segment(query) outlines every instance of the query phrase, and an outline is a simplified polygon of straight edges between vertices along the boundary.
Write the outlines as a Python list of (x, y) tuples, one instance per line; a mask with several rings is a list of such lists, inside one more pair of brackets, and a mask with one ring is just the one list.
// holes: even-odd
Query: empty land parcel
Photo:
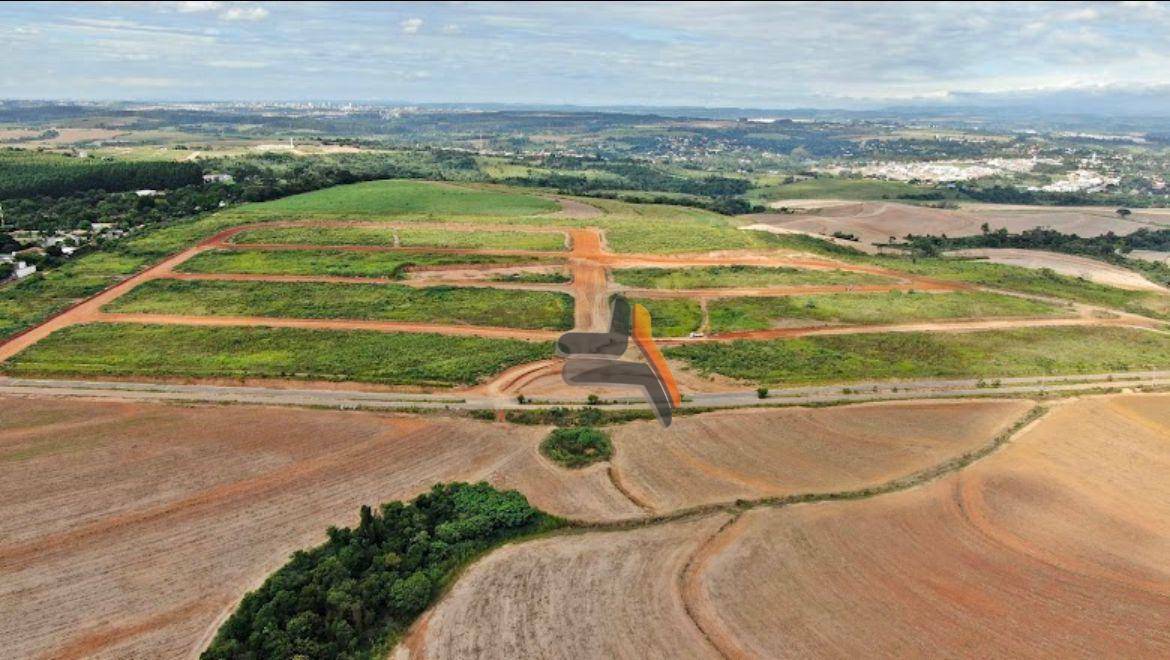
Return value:
[(230, 316), (257, 316), (299, 318), (357, 319), (452, 324), (466, 324), (535, 329), (569, 329), (573, 321), (572, 297), (559, 293), (481, 288), (439, 287), (416, 288), (391, 284), (351, 284), (299, 282), (153, 280), (140, 286), (105, 308), (112, 313)]

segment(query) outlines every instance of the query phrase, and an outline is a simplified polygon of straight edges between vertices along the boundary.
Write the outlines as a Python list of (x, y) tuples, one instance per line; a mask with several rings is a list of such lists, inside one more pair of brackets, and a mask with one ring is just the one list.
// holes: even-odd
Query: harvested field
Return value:
[(1170, 488), (1165, 476), (1170, 467), (1170, 397), (1163, 395), (1118, 395), (1064, 403), (995, 454), (954, 475), (919, 488), (858, 501), (816, 504), (750, 512), (720, 536), (714, 550), (696, 562), (690, 602), (697, 619), (727, 654), (765, 657), (860, 656), (902, 657), (979, 655), (983, 657), (1165, 657), (1170, 654), (1170, 524)]
[(1087, 280), (1100, 284), (1129, 290), (1166, 292), (1166, 289), (1150, 281), (1137, 272), (1099, 260), (1078, 256), (1037, 250), (978, 248), (948, 252), (947, 256), (955, 256), (985, 259), (993, 263), (1018, 266), (1035, 269), (1047, 268), (1057, 273)]
[(0, 621), (0, 639), (8, 657), (178, 657), (191, 655), (210, 638), (219, 620), (248, 589), (254, 588), (293, 552), (323, 542), (327, 526), (355, 524), (358, 506), (412, 497), (439, 481), (487, 479), (498, 485), (520, 488), (536, 506), (557, 514), (602, 519), (636, 514), (638, 510), (619, 496), (602, 473), (562, 470), (540, 459), (536, 447), (549, 429), (499, 425), (460, 419), (380, 415), (366, 413), (235, 406), (184, 407), (71, 400), (7, 398), (0, 402)]
[[(954, 237), (980, 234), (985, 222), (992, 231), (1003, 228), (1014, 234), (1037, 227), (1048, 227), (1061, 232), (1090, 237), (1112, 232), (1125, 236), (1144, 227), (1157, 228), (1154, 217), (1122, 219), (1111, 209), (1033, 207), (1027, 210), (1020, 208), (982, 207), (978, 205), (965, 206), (960, 210), (937, 209), (889, 202), (861, 202), (810, 208), (808, 213), (788, 214), (761, 214), (744, 217), (753, 222), (797, 231), (830, 236), (836, 232), (857, 236), (864, 244), (885, 243), (892, 236), (900, 239), (909, 234), (944, 234)], [(782, 206), (794, 207), (790, 202)]]
[(626, 531), (553, 537), (499, 549), (470, 567), (445, 597), (418, 623), (392, 656), (397, 660), (431, 658), (484, 658), (553, 657), (576, 658), (719, 658), (688, 616), (678, 587), (679, 579), (694, 551), (729, 519), (723, 514), (700, 519)]
[(815, 409), (746, 410), (719, 412), (677, 419), (669, 430), (650, 422), (634, 422), (613, 431), (615, 473), (630, 496), (658, 513), (705, 504), (804, 493), (859, 489), (921, 470), (987, 444), (1033, 406), (1030, 402), (1013, 400), (974, 400), (951, 402), (902, 402)]
[(1170, 252), (1166, 252), (1150, 250), (1132, 250), (1127, 256), (1137, 259), (1162, 263), (1170, 266)]

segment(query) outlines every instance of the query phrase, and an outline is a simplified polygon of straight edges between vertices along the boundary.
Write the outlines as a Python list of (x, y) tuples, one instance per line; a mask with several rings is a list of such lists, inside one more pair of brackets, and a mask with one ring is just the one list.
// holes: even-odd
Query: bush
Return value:
[(553, 430), (541, 445), (541, 451), (551, 459), (566, 467), (577, 468), (584, 467), (595, 462), (607, 460), (612, 456), (612, 444), (607, 434), (593, 427), (578, 427), (576, 428), (560, 428)]

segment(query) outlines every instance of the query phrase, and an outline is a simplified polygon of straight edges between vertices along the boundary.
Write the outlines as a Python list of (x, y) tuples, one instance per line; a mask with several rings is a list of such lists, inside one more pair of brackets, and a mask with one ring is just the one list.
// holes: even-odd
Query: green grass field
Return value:
[(797, 319), (815, 322), (850, 324), (885, 324), (960, 318), (1039, 317), (1069, 315), (1069, 310), (1056, 305), (1012, 296), (983, 292), (927, 293), (905, 293), (896, 291), (885, 293), (832, 294), (768, 298), (732, 298), (712, 300), (708, 305), (711, 332), (724, 332), (759, 330), (773, 327), (780, 320)]
[(503, 255), (385, 252), (319, 251), (213, 250), (198, 255), (178, 267), (176, 271), (188, 273), (226, 273), (292, 275), (313, 275), (402, 278), (406, 271), (414, 267), (465, 265), (506, 266), (545, 262), (545, 258)]
[(660, 337), (681, 337), (699, 329), (702, 322), (702, 313), (698, 302), (690, 299), (630, 299), (630, 304), (642, 304), (651, 315), (651, 323), (653, 336)]
[(549, 292), (447, 287), (418, 288), (389, 284), (288, 283), (278, 282), (154, 280), (143, 284), (105, 307), (106, 311), (121, 313), (221, 316), (256, 316), (290, 318), (349, 319), (497, 326), (531, 329), (569, 329), (573, 323), (573, 299), (568, 295)]
[(360, 215), (375, 216), (410, 214), (447, 216), (466, 215), (518, 216), (559, 212), (560, 206), (556, 202), (533, 195), (503, 190), (489, 190), (459, 187), (447, 184), (408, 180), (381, 180), (345, 185), (248, 206), (246, 214), (266, 216), (299, 216), (336, 217)]
[(261, 227), (236, 234), (232, 242), (240, 244), (282, 244), (331, 246), (336, 245), (494, 249), (508, 249), (553, 251), (566, 250), (565, 237), (559, 233), (513, 231), (507, 232), (463, 231), (410, 227), (373, 227), (363, 226), (343, 227)]
[(754, 189), (750, 195), (754, 200), (764, 201), (780, 201), (788, 199), (837, 199), (862, 201), (871, 200), (910, 198), (933, 191), (929, 188), (904, 182), (869, 179), (824, 176), (785, 184), (769, 185)]
[(1065, 328), (1034, 328), (965, 333), (889, 333), (810, 337), (795, 339), (692, 344), (665, 349), (666, 357), (684, 360), (701, 374), (718, 374), (768, 386), (865, 380), (949, 377), (976, 377), (983, 378), (1116, 372), (1170, 368), (1170, 336), (1126, 328), (1069, 327)]
[(60, 330), (1, 365), (2, 373), (20, 376), (125, 376), (236, 378), (245, 377), (367, 382), (398, 385), (456, 386), (472, 384), (512, 366), (552, 356), (552, 343), (419, 334), (246, 327), (211, 328), (128, 324), (90, 324)]
[(913, 274), (945, 280), (966, 282), (999, 289), (1052, 297), (1118, 309), (1160, 318), (1170, 318), (1170, 296), (1153, 292), (1131, 291), (1094, 283), (1074, 277), (1059, 274), (1047, 269), (1031, 269), (1015, 266), (989, 263), (981, 260), (926, 258), (913, 260), (902, 258), (876, 257), (868, 260), (878, 265)]
[(635, 268), (617, 269), (613, 271), (614, 280), (621, 285), (639, 288), (670, 289), (683, 289), (815, 285), (855, 285), (892, 283), (893, 279), (877, 275), (836, 270), (826, 271), (781, 267), (766, 267), (736, 265), (678, 268)]

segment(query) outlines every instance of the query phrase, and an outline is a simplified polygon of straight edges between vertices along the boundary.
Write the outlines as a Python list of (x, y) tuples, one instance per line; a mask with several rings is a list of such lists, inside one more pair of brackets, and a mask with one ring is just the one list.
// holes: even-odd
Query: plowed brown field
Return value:
[(68, 400), (0, 399), (0, 639), (5, 657), (176, 657), (193, 653), (213, 633), (217, 619), (297, 550), (323, 542), (327, 526), (353, 524), (358, 506), (410, 497), (441, 481), (483, 479), (522, 490), (537, 506), (554, 513), (589, 519), (626, 517), (641, 512), (615, 489), (603, 470), (570, 471), (548, 464), (535, 449), (548, 428), (509, 426), (456, 419), (254, 407), (189, 407)]
[(396, 649), (395, 660), (430, 658), (718, 658), (718, 654), (689, 617), (679, 590), (680, 579), (696, 549), (729, 519), (724, 515), (627, 531), (558, 536), (496, 550), (464, 573), (454, 587)]
[(739, 410), (677, 418), (670, 429), (663, 429), (652, 422), (637, 422), (616, 429), (612, 437), (615, 445), (614, 470), (619, 482), (634, 499), (660, 512), (711, 503), (803, 493), (859, 489), (927, 468), (987, 444), (1033, 407), (1031, 402), (1012, 400), (971, 400), (967, 401), (886, 403), (815, 409)]
[(851, 502), (817, 504), (749, 512), (719, 537), (716, 550), (695, 561), (690, 604), (697, 620), (726, 653), (768, 657), (909, 657), (975, 655), (983, 657), (1165, 657), (1170, 654), (1170, 470), (1170, 395), (1122, 395), (1072, 402), (1059, 406), (997, 453), (959, 473), (913, 490)]

